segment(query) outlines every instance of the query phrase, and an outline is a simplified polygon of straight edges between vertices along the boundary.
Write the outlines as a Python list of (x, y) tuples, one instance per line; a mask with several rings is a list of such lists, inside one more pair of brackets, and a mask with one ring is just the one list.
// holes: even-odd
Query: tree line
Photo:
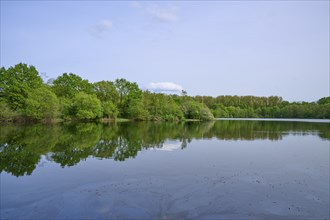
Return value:
[(283, 101), (281, 97), (274, 96), (268, 97), (240, 96), (220, 96), (216, 97), (204, 96), (188, 96), (184, 90), (181, 95), (168, 95), (141, 90), (137, 84), (124, 79), (117, 79), (113, 81), (101, 81), (92, 83), (73, 73), (65, 73), (44, 83), (36, 67), (20, 63), (8, 68), (2, 67), (0, 71), (0, 121), (50, 121), (55, 119), (70, 120), (85, 120), (108, 119), (124, 118), (136, 120), (171, 121), (176, 121), (189, 119), (202, 120), (211, 120), (215, 117), (249, 117), (282, 118), (330, 118), (330, 96), (311, 103), (305, 102), (300, 103)]
[(211, 111), (216, 118), (305, 118), (330, 119), (330, 97), (324, 97), (315, 102), (292, 102), (284, 101), (282, 97), (274, 96), (266, 97), (244, 96), (220, 96), (216, 97), (204, 96), (196, 96), (194, 100), (204, 103)]

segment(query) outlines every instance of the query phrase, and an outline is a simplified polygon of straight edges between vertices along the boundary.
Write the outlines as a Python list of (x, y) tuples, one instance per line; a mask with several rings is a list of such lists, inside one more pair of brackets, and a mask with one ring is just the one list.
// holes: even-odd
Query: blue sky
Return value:
[(65, 72), (72, 72), (92, 82), (122, 78), (138, 83), (142, 89), (158, 90), (186, 90), (189, 95), (248, 95), (263, 96), (278, 95), (289, 101), (314, 101), (329, 94), (329, 1), (185, 1), (181, 2), (169, 1), (154, 2), (148, 1), (137, 2), (103, 1), (1, 1), (1, 66), (9, 67), (21, 62), (33, 65), (42, 73), (46, 74), (48, 78), (55, 78)]

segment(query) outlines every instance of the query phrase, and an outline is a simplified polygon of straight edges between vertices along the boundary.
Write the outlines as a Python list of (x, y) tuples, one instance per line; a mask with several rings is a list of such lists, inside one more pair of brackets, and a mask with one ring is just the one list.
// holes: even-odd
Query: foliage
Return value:
[(74, 99), (73, 108), (74, 116), (78, 119), (91, 119), (100, 118), (102, 115), (102, 108), (100, 100), (94, 95), (87, 94), (83, 92), (78, 92), (80, 93), (77, 93)]
[(114, 104), (118, 102), (119, 96), (119, 92), (117, 91), (115, 86), (113, 82), (109, 81), (99, 81), (101, 82), (94, 83), (94, 90), (98, 98), (101, 102), (105, 102), (110, 101)]
[(0, 121), (2, 120), (7, 121), (11, 121), (15, 119), (18, 115), (19, 114), (10, 109), (9, 105), (1, 98), (0, 99)]
[(57, 117), (59, 113), (59, 102), (57, 97), (51, 90), (44, 86), (30, 92), (26, 101), (25, 113), (27, 117), (38, 120), (43, 119), (49, 120), (57, 118)]
[(214, 116), (218, 118), (322, 118), (330, 118), (330, 97), (325, 97), (320, 99), (317, 103), (311, 102), (312, 103), (304, 102), (296, 102), (290, 103), (277, 96), (264, 97), (244, 96), (219, 96), (214, 98), (209, 96), (196, 96), (194, 99), (207, 105), (210, 109)]
[(93, 92), (93, 85), (88, 82), (88, 80), (84, 80), (79, 76), (75, 74), (71, 73), (67, 74), (68, 73), (63, 73), (63, 74), (53, 81), (53, 85), (52, 88), (55, 93), (58, 97), (65, 97), (70, 98), (74, 97), (77, 93), (82, 92), (84, 92), (88, 94), (92, 94)]
[(206, 106), (201, 103), (194, 101), (189, 101), (183, 104), (183, 110), (185, 118), (189, 119), (208, 120), (213, 120), (214, 118), (214, 117), (210, 110)]
[(116, 79), (114, 84), (119, 95), (119, 103), (118, 101), (119, 114), (121, 117), (125, 117), (134, 118), (134, 115), (132, 115), (134, 112), (138, 114), (137, 117), (140, 117), (142, 112), (140, 108), (141, 107), (140, 105), (136, 107), (132, 105), (134, 105), (142, 101), (142, 91), (141, 91), (136, 83), (132, 83), (126, 80), (127, 79)]
[(137, 120), (146, 120), (147, 118), (148, 112), (144, 109), (142, 104), (140, 100), (136, 99), (132, 99), (131, 101), (130, 99), (130, 104), (128, 105), (127, 112), (128, 117)]
[(10, 67), (6, 70), (3, 66), (0, 70), (0, 89), (1, 97), (5, 99), (7, 104), (13, 110), (22, 110), (25, 106), (25, 102), (28, 95), (31, 90), (36, 89), (42, 86), (42, 80), (38, 72), (34, 66), (28, 66), (25, 64), (20, 63), (12, 67)]
[(174, 121), (183, 119), (183, 113), (179, 104), (176, 103), (174, 99), (170, 96), (162, 94), (152, 93), (148, 91), (147, 91), (143, 93), (143, 105), (146, 110), (147, 110), (148, 114), (148, 119), (157, 121), (161, 120), (170, 121)]
[(47, 84), (43, 84), (41, 77), (35, 67), (20, 63), (13, 67), (5, 68), (0, 68), (0, 120), (22, 121), (27, 120), (47, 120), (59, 117), (65, 120), (92, 120), (100, 118), (123, 118), (137, 120), (170, 121), (177, 121), (185, 119), (206, 120), (218, 118), (330, 118), (330, 97), (324, 97), (315, 102), (291, 102), (285, 101), (279, 96), (262, 97), (250, 96), (220, 96), (216, 97), (206, 96), (189, 96), (183, 89), (181, 95), (169, 95), (147, 91), (142, 91), (137, 84), (122, 78), (114, 81), (100, 81), (93, 84), (73, 73), (64, 73)]
[(76, 109), (74, 107), (73, 99), (64, 97), (59, 97), (60, 108), (61, 118), (65, 120), (70, 120), (74, 118), (75, 117)]
[(213, 120), (214, 118), (213, 114), (211, 113), (210, 109), (204, 106), (200, 108), (200, 120), (205, 121), (209, 120)]
[(110, 101), (105, 101), (107, 102), (103, 102), (102, 105), (103, 113), (103, 117), (112, 118), (117, 118), (118, 112), (118, 110), (116, 106)]
[(330, 96), (328, 97), (324, 97), (318, 100), (317, 103), (321, 105), (330, 104)]

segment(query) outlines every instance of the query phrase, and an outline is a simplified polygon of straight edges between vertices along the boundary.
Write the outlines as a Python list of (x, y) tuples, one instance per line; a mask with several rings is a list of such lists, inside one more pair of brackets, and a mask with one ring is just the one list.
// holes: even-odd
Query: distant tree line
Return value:
[(60, 118), (64, 120), (92, 120), (104, 118), (110, 119), (125, 118), (136, 120), (175, 121), (188, 119), (205, 120), (211, 120), (215, 117), (249, 117), (302, 118), (330, 118), (330, 97), (323, 98), (314, 103), (290, 103), (277, 96), (265, 97), (243, 96), (220, 96), (216, 97), (202, 96), (191, 97), (184, 91), (179, 95), (168, 95), (141, 90), (135, 82), (130, 82), (125, 79), (117, 79), (113, 81), (103, 81), (92, 83), (73, 73), (64, 73), (55, 79), (44, 83), (36, 67), (20, 63), (7, 69), (3, 67), (0, 70), (0, 121), (38, 121), (43, 120), (48, 121)]
[(220, 96), (216, 97), (204, 96), (196, 96), (195, 100), (204, 104), (208, 107), (216, 118), (307, 118), (330, 119), (330, 97), (325, 97), (320, 99), (316, 102), (293, 102), (283, 101), (282, 97), (274, 96), (266, 97), (244, 96)]

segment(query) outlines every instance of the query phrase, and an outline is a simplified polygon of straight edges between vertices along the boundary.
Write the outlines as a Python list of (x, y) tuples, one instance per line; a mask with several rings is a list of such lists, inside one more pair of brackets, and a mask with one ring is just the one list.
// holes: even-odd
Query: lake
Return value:
[(243, 219), (329, 219), (329, 165), (330, 123), (326, 121), (219, 120), (210, 122), (165, 123), (141, 122), (128, 122), (104, 124), (86, 123), (54, 125), (0, 125), (1, 219)]

